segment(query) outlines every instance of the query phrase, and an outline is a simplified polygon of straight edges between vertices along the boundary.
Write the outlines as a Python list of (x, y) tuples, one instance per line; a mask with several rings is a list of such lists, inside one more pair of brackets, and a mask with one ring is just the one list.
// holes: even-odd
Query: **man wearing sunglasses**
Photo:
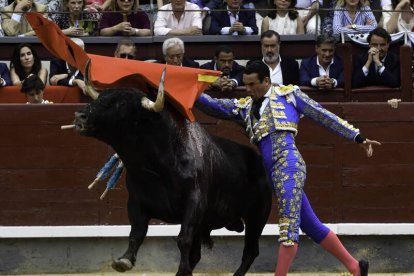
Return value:
[(119, 42), (115, 51), (114, 56), (117, 58), (130, 59), (135, 60), (136, 58), (136, 47), (135, 43), (131, 40), (127, 39), (124, 39)]

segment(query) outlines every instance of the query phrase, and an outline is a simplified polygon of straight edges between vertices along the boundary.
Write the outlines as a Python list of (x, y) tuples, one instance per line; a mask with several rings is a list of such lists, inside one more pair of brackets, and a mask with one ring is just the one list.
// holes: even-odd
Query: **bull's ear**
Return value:
[(90, 64), (91, 60), (89, 59), (86, 64), (85, 69), (85, 74), (84, 78), (85, 86), (85, 90), (86, 94), (90, 96), (93, 100), (96, 100), (98, 98), (99, 94), (95, 89), (92, 84), (89, 77), (90, 71)]
[(158, 112), (162, 111), (164, 107), (164, 103), (165, 99), (164, 94), (164, 84), (166, 71), (166, 67), (164, 67), (161, 77), (157, 96), (155, 103), (146, 97), (142, 97), (141, 103), (142, 107), (146, 109), (151, 111)]

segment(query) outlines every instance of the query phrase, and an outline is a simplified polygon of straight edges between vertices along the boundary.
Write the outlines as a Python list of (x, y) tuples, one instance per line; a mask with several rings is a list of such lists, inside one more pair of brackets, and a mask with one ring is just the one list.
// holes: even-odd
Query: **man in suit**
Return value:
[(317, 37), (316, 45), (315, 47), (316, 55), (302, 60), (300, 67), (300, 71), (299, 84), (305, 86), (311, 86), (320, 89), (330, 89), (343, 86), (344, 80), (343, 69), (344, 71), (342, 59), (335, 55), (335, 45), (336, 41), (334, 37), (324, 34)]
[(352, 85), (354, 87), (359, 87), (373, 85), (381, 85), (391, 87), (400, 87), (400, 61), (397, 55), (388, 51), (391, 40), (390, 36), (385, 29), (378, 27), (372, 31), (371, 31), (367, 38), (369, 45), (369, 49), (367, 53), (354, 59), (354, 65)]
[(164, 56), (164, 60), (156, 61), (158, 63), (173, 65), (180, 66), (196, 68), (199, 68), (199, 63), (196, 62), (184, 56), (185, 49), (184, 47), (184, 43), (180, 38), (174, 37), (165, 40), (162, 46), (162, 51)]
[(241, 9), (242, 0), (227, 0), (227, 5), (228, 6), (224, 7), (225, 11), (216, 11), (211, 13), (211, 17), (210, 34), (235, 35), (245, 35), (258, 34), (258, 28), (256, 22), (255, 11), (251, 10)]
[(0, 63), (0, 87), (7, 86), (13, 85), (12, 84), (10, 74), (7, 64), (3, 63)]
[(244, 67), (240, 65), (234, 60), (234, 56), (232, 48), (226, 45), (222, 45), (217, 47), (215, 51), (215, 55), (213, 60), (207, 63), (202, 65), (200, 68), (212, 70), (218, 70), (222, 72), (222, 76), (209, 86), (210, 88), (215, 90), (228, 91), (232, 90), (238, 86), (243, 86), (242, 78), (243, 78)]
[(272, 84), (285, 85), (293, 84), (294, 85), (299, 85), (299, 65), (295, 59), (287, 56), (280, 56), (279, 52), (280, 50), (280, 35), (276, 32), (272, 30), (269, 30), (261, 34), (261, 49), (263, 57), (262, 61), (269, 67), (271, 79)]
[[(76, 86), (80, 88), (85, 95), (85, 85), (84, 78), (81, 72), (77, 69), (68, 64), (66, 61), (59, 59), (55, 58), (50, 61), (50, 77), (49, 82), (51, 85), (72, 86)], [(84, 50), (84, 43), (81, 39), (77, 38), (71, 38), (73, 42), (74, 42)]]

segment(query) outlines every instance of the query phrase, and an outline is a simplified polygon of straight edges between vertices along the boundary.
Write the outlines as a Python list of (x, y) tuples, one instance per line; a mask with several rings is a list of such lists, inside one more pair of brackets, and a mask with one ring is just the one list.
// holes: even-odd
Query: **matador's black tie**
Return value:
[(265, 98), (266, 97), (262, 97), (258, 99), (253, 101), (251, 112), (256, 119), (259, 120), (260, 118), (260, 109)]

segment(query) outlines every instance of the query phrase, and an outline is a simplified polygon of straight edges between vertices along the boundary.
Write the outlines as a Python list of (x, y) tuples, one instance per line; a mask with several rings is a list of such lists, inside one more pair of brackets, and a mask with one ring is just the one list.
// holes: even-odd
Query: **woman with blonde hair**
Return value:
[(274, 0), (274, 10), (271, 10), (265, 18), (263, 19), (261, 27), (261, 33), (264, 33), (266, 31), (271, 30), (275, 31), (281, 35), (287, 35), (304, 34), (304, 26), (303, 22), (295, 8), (297, 0)]
[(377, 22), (369, 6), (364, 6), (364, 0), (338, 0), (333, 20), (333, 34), (348, 33), (366, 33), (371, 31), (377, 27)]

